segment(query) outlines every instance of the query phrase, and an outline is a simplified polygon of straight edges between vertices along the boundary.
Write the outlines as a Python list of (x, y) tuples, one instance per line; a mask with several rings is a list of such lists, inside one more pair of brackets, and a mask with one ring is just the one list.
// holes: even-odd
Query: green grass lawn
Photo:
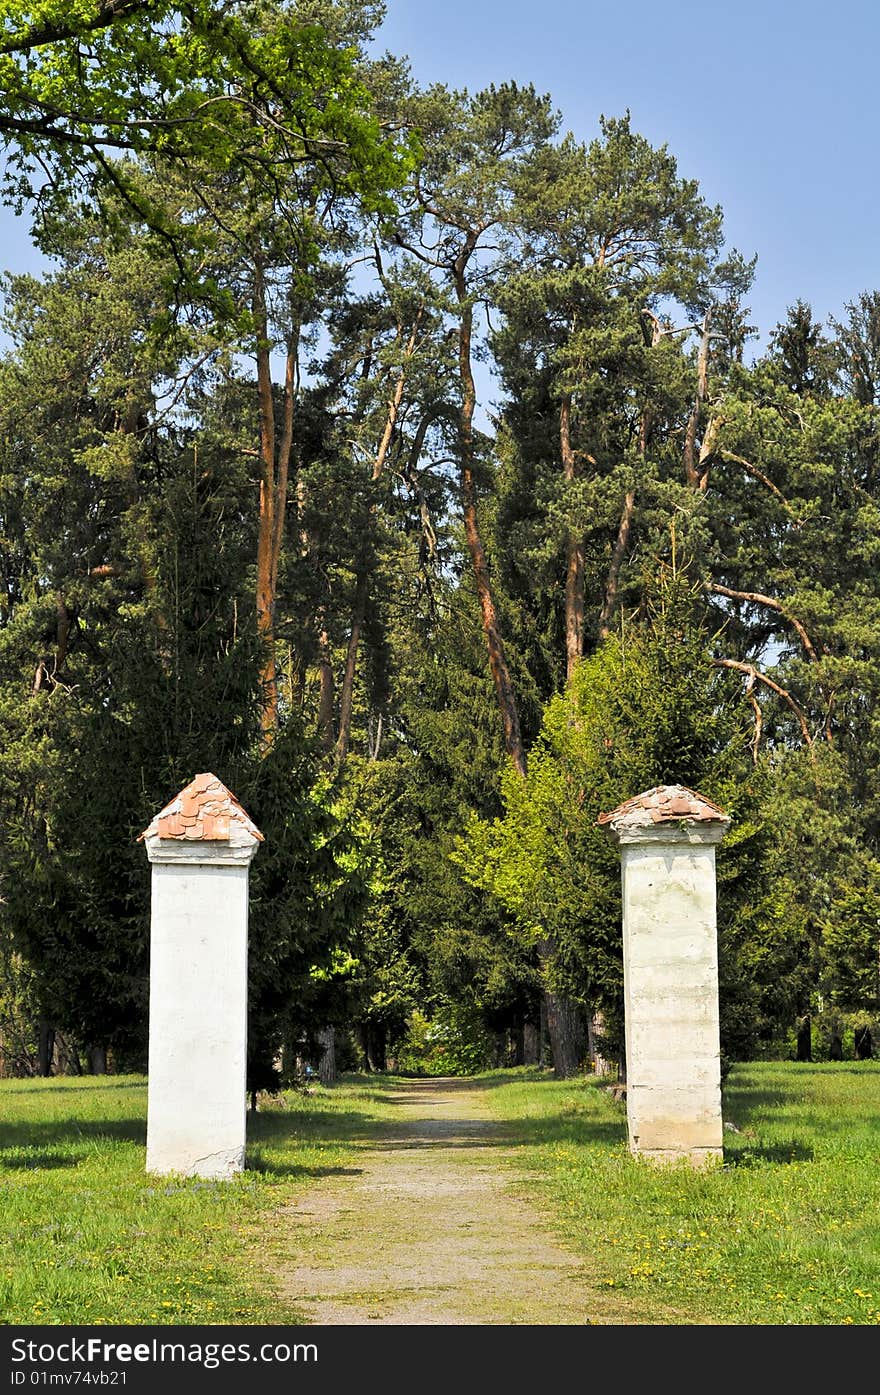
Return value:
[(377, 1124), (382, 1112), (375, 1089), (355, 1086), (298, 1097), (291, 1110), (268, 1109), (249, 1119), (248, 1170), (232, 1183), (156, 1178), (145, 1175), (146, 1080), (129, 1076), (0, 1081), (0, 1321), (15, 1324), (215, 1324), (298, 1323), (300, 1315), (278, 1303), (258, 1260), (257, 1232), (273, 1209), (296, 1197), (314, 1180), (345, 1166), (352, 1156), (352, 1139)]
[[(514, 1071), (483, 1077), (517, 1168), (530, 1172), (530, 1192), (568, 1243), (589, 1258), (595, 1287), (618, 1295), (623, 1320), (660, 1323), (861, 1324), (880, 1322), (880, 1062), (805, 1065), (765, 1063), (735, 1066), (725, 1089), (725, 1118), (740, 1130), (725, 1132), (725, 1166), (705, 1172), (654, 1167), (629, 1156), (625, 1143), (625, 1112), (596, 1081), (556, 1082), (544, 1072)], [(249, 1120), (248, 1171), (232, 1183), (148, 1178), (144, 1171), (146, 1086), (140, 1077), (0, 1081), (0, 1320), (11, 1324), (49, 1323), (241, 1324), (299, 1322), (302, 1315), (279, 1303), (260, 1257), (275, 1214), (328, 1174), (357, 1165), (357, 1150), (385, 1132), (394, 1116), (381, 1079), (348, 1078), (335, 1089), (287, 1096), (287, 1109), (268, 1108)]]
[(820, 1064), (756, 1063), (734, 1067), (724, 1090), (724, 1117), (740, 1131), (725, 1130), (724, 1167), (695, 1172), (687, 1167), (659, 1168), (631, 1157), (624, 1149), (625, 1109), (594, 1083), (506, 1081), (491, 1093), (493, 1107), (520, 1137), (535, 1139), (516, 1160), (538, 1173), (537, 1189), (564, 1240), (596, 1260), (596, 1283), (614, 1291), (639, 1314), (637, 1321), (756, 1324), (876, 1324), (880, 1315), (880, 1062)]

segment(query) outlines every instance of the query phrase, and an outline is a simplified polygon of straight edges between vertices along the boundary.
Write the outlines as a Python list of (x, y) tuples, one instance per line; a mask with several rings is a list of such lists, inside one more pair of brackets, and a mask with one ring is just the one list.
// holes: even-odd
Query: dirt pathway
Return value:
[(305, 1313), (307, 1321), (322, 1324), (576, 1324), (609, 1320), (599, 1313), (583, 1261), (562, 1248), (544, 1219), (512, 1188), (526, 1175), (509, 1164), (513, 1142), (487, 1106), (487, 1089), (463, 1080), (400, 1081), (387, 1091), (399, 1111), (399, 1125), (363, 1150), (356, 1174), (322, 1180), (277, 1218), (290, 1232), (275, 1236), (284, 1297)]

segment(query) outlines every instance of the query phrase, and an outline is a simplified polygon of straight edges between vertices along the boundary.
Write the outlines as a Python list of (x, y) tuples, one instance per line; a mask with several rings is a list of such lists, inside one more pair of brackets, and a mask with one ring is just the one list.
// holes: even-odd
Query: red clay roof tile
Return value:
[(634, 821), (641, 812), (649, 814), (651, 821), (657, 823), (685, 819), (696, 822), (729, 821), (729, 816), (709, 799), (681, 785), (655, 787), (626, 801), (614, 810), (599, 815), (598, 823), (603, 825), (632, 816)]
[(229, 841), (233, 823), (244, 828), (255, 839), (263, 841), (263, 834), (258, 830), (235, 797), (215, 775), (206, 772), (197, 775), (192, 782), (166, 805), (139, 837), (138, 842), (149, 836), (157, 836), (163, 840), (210, 841)]

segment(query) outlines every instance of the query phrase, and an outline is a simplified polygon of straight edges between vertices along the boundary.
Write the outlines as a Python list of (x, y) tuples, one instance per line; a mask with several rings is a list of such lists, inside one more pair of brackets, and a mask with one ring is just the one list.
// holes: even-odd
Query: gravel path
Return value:
[(274, 1250), (283, 1254), (280, 1277), (283, 1296), (303, 1312), (307, 1322), (322, 1324), (580, 1324), (607, 1321), (586, 1278), (584, 1261), (563, 1249), (543, 1218), (514, 1188), (526, 1175), (510, 1165), (511, 1137), (490, 1113), (487, 1088), (462, 1080), (400, 1081), (387, 1091), (399, 1111), (399, 1125), (363, 1150), (355, 1174), (323, 1179), (278, 1215), (278, 1225), (291, 1228), (287, 1237), (276, 1233)]

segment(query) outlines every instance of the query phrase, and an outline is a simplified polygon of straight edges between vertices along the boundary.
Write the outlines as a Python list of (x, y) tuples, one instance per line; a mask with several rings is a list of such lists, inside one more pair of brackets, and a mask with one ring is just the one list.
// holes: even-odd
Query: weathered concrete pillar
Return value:
[(213, 774), (202, 773), (174, 798), (141, 834), (152, 866), (147, 1150), (146, 1171), (225, 1178), (243, 1170), (245, 1157), (248, 893), (249, 865), (263, 837), (233, 796)]
[(599, 818), (620, 847), (622, 868), (625, 1023), (627, 1066), (627, 1116), (630, 1151), (660, 1162), (687, 1158), (695, 1165), (723, 1155), (722, 1133), (715, 874), (715, 846), (725, 834), (730, 818), (709, 801), (680, 785), (655, 787)]

